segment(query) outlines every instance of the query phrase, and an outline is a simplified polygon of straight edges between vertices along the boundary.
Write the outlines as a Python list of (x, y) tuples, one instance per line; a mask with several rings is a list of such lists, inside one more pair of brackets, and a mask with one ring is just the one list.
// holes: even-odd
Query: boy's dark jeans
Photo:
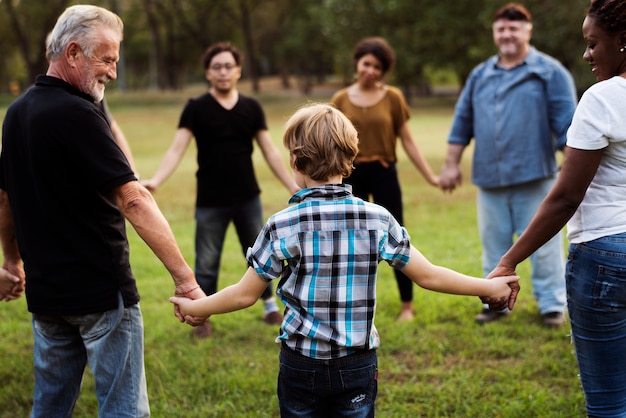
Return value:
[(283, 344), (280, 355), (280, 365), (278, 381), (278, 394), (281, 417), (373, 417), (375, 401), (377, 394), (377, 357), (376, 350), (369, 350), (353, 354), (339, 359), (323, 360), (315, 359), (300, 355)]

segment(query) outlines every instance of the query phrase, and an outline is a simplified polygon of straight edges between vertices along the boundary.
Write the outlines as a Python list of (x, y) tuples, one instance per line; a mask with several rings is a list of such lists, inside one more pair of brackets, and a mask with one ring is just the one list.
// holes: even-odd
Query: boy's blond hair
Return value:
[(354, 160), (358, 152), (358, 134), (352, 123), (341, 111), (327, 104), (312, 104), (304, 107), (295, 112), (287, 122), (283, 140), (284, 146), (289, 150), (293, 165), (298, 171), (314, 180), (323, 182), (336, 175), (347, 177), (352, 173)]

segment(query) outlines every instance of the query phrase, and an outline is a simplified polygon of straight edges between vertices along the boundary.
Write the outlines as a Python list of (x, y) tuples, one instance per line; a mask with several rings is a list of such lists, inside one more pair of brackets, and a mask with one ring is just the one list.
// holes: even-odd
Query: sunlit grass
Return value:
[[(378, 284), (378, 308), (375, 320), (383, 341), (379, 354), (379, 391), (376, 413), (382, 417), (584, 417), (584, 403), (568, 329), (551, 330), (542, 328), (528, 277), (528, 263), (520, 266), (523, 290), (512, 316), (503, 321), (480, 327), (472, 319), (481, 307), (479, 299), (438, 294), (415, 287), (416, 319), (410, 323), (395, 323), (400, 306), (397, 287), (390, 267), (382, 266)], [(246, 310), (212, 318), (214, 337), (199, 342), (190, 338), (190, 328), (177, 322), (167, 301), (174, 288), (164, 268), (130, 227), (131, 263), (138, 281), (145, 324), (145, 357), (152, 414), (156, 417), (278, 417), (276, 386), (279, 347), (274, 341), (277, 330), (260, 322), (263, 308), (260, 303)], [(481, 275), (481, 251), (476, 228), (475, 189), (469, 182), (469, 151), (464, 160), (465, 186), (449, 195), (429, 186), (400, 150), (399, 172), (403, 189), (406, 226), (416, 247), (433, 262), (473, 275)], [(174, 134), (186, 98), (204, 91), (201, 86), (178, 93), (110, 93), (110, 108), (129, 139), (140, 175), (147, 179), (155, 171)], [(32, 400), (32, 337), (25, 299), (0, 305), (0, 382), (0, 417), (27, 417)], [(195, 177), (195, 147), (191, 146), (176, 172), (154, 195), (172, 227), (188, 263), (193, 264)], [(443, 161), (454, 101), (450, 99), (424, 100), (413, 101), (411, 128), (415, 139), (437, 173)], [(326, 91), (304, 98), (296, 94), (261, 93), (258, 97), (264, 105), (273, 141), (281, 148), (283, 123), (295, 109), (308, 101), (328, 101), (331, 92)], [(289, 194), (270, 172), (258, 151), (254, 156), (266, 216), (286, 206)], [(233, 228), (228, 231), (219, 284), (221, 288), (238, 280), (246, 268)], [(91, 376), (87, 373), (75, 417), (96, 417), (96, 404)], [(228, 182), (234, 171), (214, 180)]]

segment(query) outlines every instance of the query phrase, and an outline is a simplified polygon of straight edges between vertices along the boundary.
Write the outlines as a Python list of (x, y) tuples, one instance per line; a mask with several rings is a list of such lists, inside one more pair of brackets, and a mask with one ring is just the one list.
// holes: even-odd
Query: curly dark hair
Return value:
[(368, 54), (374, 55), (380, 62), (382, 66), (383, 74), (385, 74), (393, 68), (395, 61), (395, 53), (393, 49), (383, 37), (369, 37), (362, 40), (354, 47), (353, 54), (353, 62), (355, 66), (362, 57)]
[(597, 24), (609, 33), (615, 33), (626, 30), (626, 1), (622, 0), (591, 0), (590, 5), (587, 11), (587, 15), (595, 19)]

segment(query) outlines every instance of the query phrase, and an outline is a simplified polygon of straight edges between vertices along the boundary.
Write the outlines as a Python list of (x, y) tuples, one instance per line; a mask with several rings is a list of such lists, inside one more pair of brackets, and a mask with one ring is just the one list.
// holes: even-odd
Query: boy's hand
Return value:
[(175, 297), (170, 297), (169, 301), (174, 304), (175, 315), (179, 320), (180, 322), (184, 322), (192, 326), (199, 326), (205, 323), (208, 317), (199, 317), (188, 314), (189, 305), (192, 299), (185, 297), (177, 296), (173, 296)]
[(508, 300), (496, 300), (491, 298), (485, 297), (480, 298), (481, 301), (489, 305), (489, 309), (500, 311), (505, 308), (512, 310), (520, 290), (519, 279), (516, 275), (515, 271), (515, 267), (506, 266), (502, 264), (499, 264), (484, 278), (491, 279), (495, 277), (510, 276), (514, 276), (518, 279), (508, 282), (509, 286), (511, 289), (511, 293), (508, 298)]
[(179, 319), (180, 322), (184, 322), (184, 317), (185, 307), (186, 301), (190, 301), (190, 299), (178, 296), (174, 296), (169, 298), (169, 302), (173, 303), (174, 305), (174, 312), (175, 316)]
[(491, 296), (492, 297), (486, 296), (480, 298), (483, 303), (488, 304), (490, 310), (499, 311), (507, 308), (511, 311), (513, 308), (520, 289), (519, 280), (519, 276), (516, 276), (514, 271), (507, 270), (507, 271), (495, 269), (485, 279), (502, 281), (502, 283), (508, 285), (507, 294), (504, 296), (497, 297)]
[[(497, 310), (501, 310), (508, 307), (509, 310), (512, 310), (515, 304), (518, 294), (520, 290), (519, 277), (515, 281), (509, 282), (509, 286), (511, 290), (507, 303), (495, 304), (492, 307), (490, 302), (486, 300), (482, 302), (490, 305), (490, 309)], [(485, 279), (490, 279), (494, 277), (501, 276), (517, 276), (515, 270), (515, 266), (507, 266), (501, 263), (488, 274)]]

